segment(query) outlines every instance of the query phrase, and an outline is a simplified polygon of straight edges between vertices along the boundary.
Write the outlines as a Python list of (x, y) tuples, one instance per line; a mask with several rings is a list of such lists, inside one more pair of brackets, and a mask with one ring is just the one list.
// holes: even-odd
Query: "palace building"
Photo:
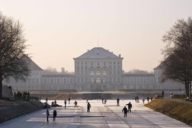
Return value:
[(104, 48), (97, 47), (90, 50), (88, 51), (82, 55), (76, 58), (74, 58), (75, 64), (75, 87), (81, 90), (94, 90), (98, 91), (115, 89), (122, 85), (122, 78), (123, 74), (122, 69), (122, 62), (123, 58), (120, 55), (118, 56), (109, 51), (104, 49)]
[(123, 58), (121, 55), (117, 55), (112, 52), (105, 49), (101, 47), (96, 47), (90, 50), (89, 50), (83, 54), (78, 57), (74, 58), (74, 67), (75, 71), (74, 73), (60, 72), (48, 72), (42, 69), (28, 57), (27, 63), (28, 61), (30, 71), (30, 75), (27, 77), (25, 81), (21, 80), (15, 80), (11, 78), (7, 80), (4, 80), (4, 86), (11, 86), (14, 91), (30, 91), (28, 92), (35, 91), (65, 91), (69, 90), (84, 91), (102, 91), (135, 90), (133, 91), (142, 90), (183, 90), (184, 86), (180, 83), (170, 80), (166, 82), (161, 83), (161, 65), (154, 69), (154, 73), (128, 73), (124, 72), (122, 64)]

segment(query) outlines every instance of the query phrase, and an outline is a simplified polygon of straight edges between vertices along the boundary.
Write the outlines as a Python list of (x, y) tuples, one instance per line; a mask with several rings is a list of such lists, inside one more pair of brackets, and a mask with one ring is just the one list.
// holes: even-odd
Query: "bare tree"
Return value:
[(25, 39), (23, 38), (21, 24), (20, 26), (19, 22), (14, 22), (12, 19), (5, 16), (0, 13), (0, 97), (2, 97), (2, 88), (3, 84), (2, 81), (6, 78), (10, 77), (10, 76), (15, 78), (18, 79), (22, 78), (23, 79), (27, 74), (28, 76), (29, 71), (26, 60), (27, 56), (24, 51), (26, 47), (25, 43)]
[(192, 75), (192, 19), (190, 18), (189, 17), (187, 21), (182, 20), (178, 20), (177, 22), (171, 29), (163, 38), (166, 43), (167, 41), (167, 45), (164, 52), (165, 58), (163, 62), (163, 75), (165, 79), (172, 79), (181, 82), (185, 85), (186, 93), (187, 96), (190, 96), (191, 89)]

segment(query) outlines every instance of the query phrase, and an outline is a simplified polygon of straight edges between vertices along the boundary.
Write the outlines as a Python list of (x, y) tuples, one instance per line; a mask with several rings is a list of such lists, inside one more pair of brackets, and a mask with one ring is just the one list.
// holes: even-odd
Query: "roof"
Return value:
[(30, 57), (26, 56), (25, 57), (26, 61), (28, 65), (29, 70), (34, 71), (42, 71), (42, 67), (41, 69)]
[(74, 59), (98, 59), (107, 58), (111, 58), (116, 59), (114, 58), (118, 59), (122, 57), (120, 56), (118, 56), (111, 52), (101, 47), (96, 47), (94, 48), (90, 50), (89, 50), (80, 56)]

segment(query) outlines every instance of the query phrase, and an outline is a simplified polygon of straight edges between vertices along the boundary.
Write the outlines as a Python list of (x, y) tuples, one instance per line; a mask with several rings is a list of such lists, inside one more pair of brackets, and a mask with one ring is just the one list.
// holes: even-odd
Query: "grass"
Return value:
[(169, 116), (183, 122), (192, 126), (192, 104), (191, 102), (183, 101), (185, 100), (173, 99), (157, 99), (145, 105), (146, 106), (156, 111), (160, 112)]

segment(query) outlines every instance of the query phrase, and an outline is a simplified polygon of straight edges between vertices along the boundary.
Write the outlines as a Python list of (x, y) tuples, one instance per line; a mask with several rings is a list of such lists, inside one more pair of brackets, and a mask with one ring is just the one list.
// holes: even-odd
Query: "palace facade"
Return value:
[(165, 82), (161, 82), (161, 67), (159, 66), (154, 69), (154, 73), (127, 73), (123, 71), (122, 63), (123, 59), (121, 55), (117, 55), (101, 47), (96, 47), (90, 50), (89, 50), (80, 56), (75, 58), (74, 59), (74, 65), (75, 71), (74, 73), (60, 72), (48, 72), (42, 69), (35, 63), (29, 58), (28, 59), (29, 68), (31, 72), (29, 76), (27, 77), (25, 81), (21, 80), (17, 80), (17, 81), (12, 78), (8, 80), (4, 80), (4, 85), (11, 86), (14, 91), (19, 91), (17, 90), (24, 91), (65, 91), (69, 90), (84, 91), (97, 91), (130, 90), (183, 90), (184, 86), (180, 83), (170, 80)]

